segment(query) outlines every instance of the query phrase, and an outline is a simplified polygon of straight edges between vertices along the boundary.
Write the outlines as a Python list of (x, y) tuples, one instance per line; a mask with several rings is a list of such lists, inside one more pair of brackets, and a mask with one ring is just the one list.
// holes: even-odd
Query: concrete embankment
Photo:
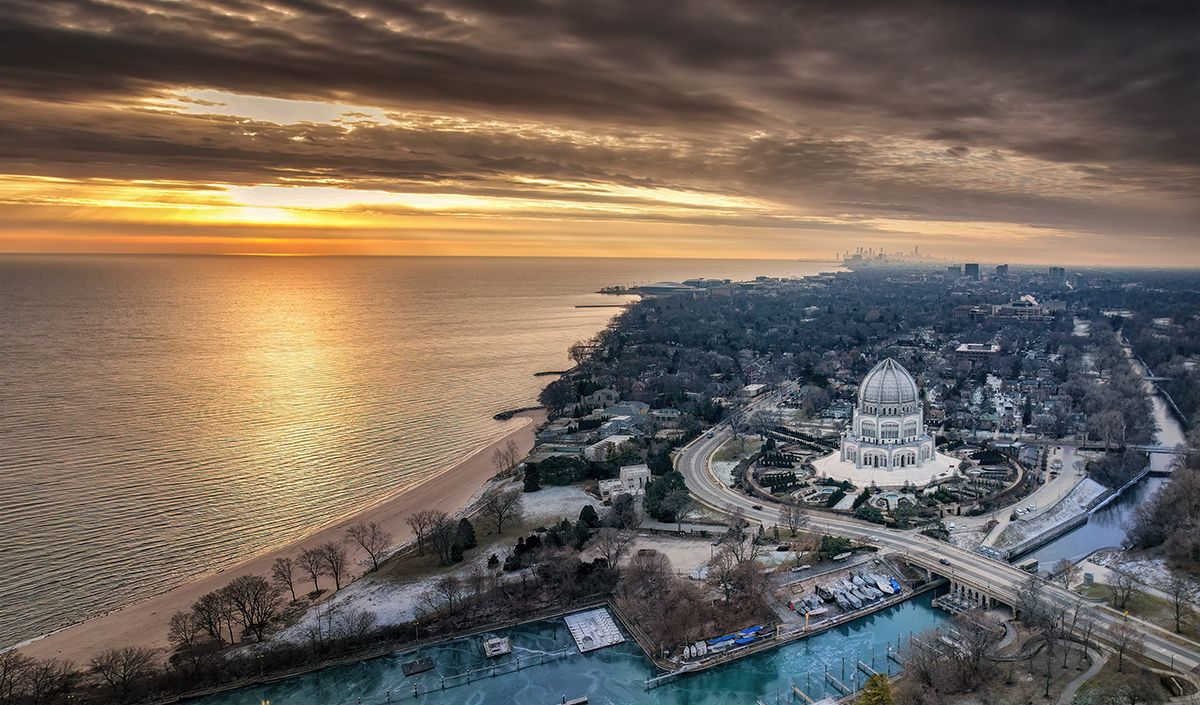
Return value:
[(1084, 478), (1056, 503), (1040, 514), (1028, 520), (1009, 521), (992, 546), (1004, 553), (1009, 559), (1035, 549), (1085, 524), (1090, 514), (1113, 494), (1111, 490), (1088, 478)]

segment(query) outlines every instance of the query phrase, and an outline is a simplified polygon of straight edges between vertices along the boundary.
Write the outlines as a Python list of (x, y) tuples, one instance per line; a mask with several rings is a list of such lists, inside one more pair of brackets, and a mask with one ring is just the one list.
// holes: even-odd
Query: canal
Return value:
[[(1123, 495), (1092, 515), (1086, 524), (1075, 530), (1029, 554), (1029, 557), (1037, 558), (1044, 571), (1062, 558), (1078, 561), (1096, 549), (1110, 547), (1120, 547), (1126, 536), (1125, 524), (1135, 508), (1152, 496), (1157, 489), (1168, 482), (1170, 478), (1149, 476), (1127, 490)], [(1158, 429), (1155, 439), (1157, 444), (1172, 446), (1185, 442), (1185, 432), (1181, 425), (1171, 413), (1162, 397), (1155, 393), (1151, 397), (1154, 416)], [(1151, 470), (1158, 471), (1165, 470), (1175, 458), (1172, 454), (1150, 454)], [(1145, 375), (1145, 369), (1135, 362), (1140, 371)]]
[[(394, 702), (434, 705), (508, 703), (523, 705), (549, 705), (587, 696), (591, 705), (642, 703), (649, 705), (727, 705), (742, 704), (786, 702), (793, 684), (815, 700), (824, 694), (839, 695), (837, 687), (825, 680), (825, 671), (852, 688), (866, 676), (854, 666), (859, 660), (881, 672), (897, 670), (886, 658), (887, 647), (942, 622), (947, 615), (930, 606), (932, 592), (809, 638), (674, 681), (650, 691), (643, 684), (658, 671), (626, 633), (626, 643), (586, 654), (578, 653), (562, 618), (533, 623), (500, 632), (509, 637), (514, 653), (501, 659), (521, 658), (526, 665), (567, 648), (567, 656), (493, 677), (486, 676), (489, 665), (482, 656), (482, 637), (470, 637), (430, 647), (310, 673), (274, 683), (244, 688), (194, 701), (198, 705), (350, 705)], [(463, 673), (468, 669), (481, 676), (469, 684), (440, 690), (441, 677)], [(405, 678), (402, 665), (424, 657), (432, 659), (435, 669)], [(414, 686), (421, 695), (413, 698)]]

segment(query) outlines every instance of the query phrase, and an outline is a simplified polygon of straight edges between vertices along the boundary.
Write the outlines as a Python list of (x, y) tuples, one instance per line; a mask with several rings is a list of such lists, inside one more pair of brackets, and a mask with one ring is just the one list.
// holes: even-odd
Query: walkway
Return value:
[(1070, 705), (1074, 700), (1076, 693), (1085, 682), (1097, 675), (1107, 662), (1108, 657), (1107, 653), (1089, 649), (1087, 653), (1091, 662), (1089, 669), (1068, 684), (1064, 689), (1058, 701), (1059, 705)]

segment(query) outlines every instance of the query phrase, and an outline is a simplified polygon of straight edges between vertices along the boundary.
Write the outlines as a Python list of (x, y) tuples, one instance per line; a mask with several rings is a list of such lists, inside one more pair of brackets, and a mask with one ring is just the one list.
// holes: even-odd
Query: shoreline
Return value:
[[(76, 667), (84, 667), (90, 658), (108, 648), (131, 646), (170, 649), (167, 637), (169, 618), (177, 611), (185, 611), (204, 594), (221, 588), (235, 577), (245, 574), (263, 575), (269, 579), (273, 562), (278, 557), (295, 555), (299, 550), (344, 537), (346, 527), (359, 521), (376, 522), (393, 535), (392, 548), (412, 539), (412, 532), (403, 519), (415, 510), (437, 508), (452, 514), (466, 504), (483, 485), (496, 474), (490, 455), (512, 439), (525, 452), (532, 448), (535, 430), (545, 419), (545, 411), (526, 411), (515, 416), (526, 421), (492, 443), (469, 453), (433, 476), (352, 514), (322, 525), (301, 541), (269, 551), (142, 601), (57, 630), (14, 647), (27, 657), (67, 659), (74, 662)], [(368, 554), (355, 544), (349, 544), (348, 556), (355, 581), (365, 570), (362, 561), (369, 561)], [(298, 586), (310, 584), (297, 575)]]

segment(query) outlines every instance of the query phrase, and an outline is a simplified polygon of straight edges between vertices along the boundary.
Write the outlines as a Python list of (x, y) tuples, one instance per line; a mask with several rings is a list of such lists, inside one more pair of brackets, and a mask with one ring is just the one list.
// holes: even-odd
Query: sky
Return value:
[(0, 252), (79, 252), (797, 258), (827, 259), (863, 247), (982, 262), (1200, 267), (1200, 2), (1135, 2), (1005, 2), (636, 0), (4, 0), (0, 40)]

